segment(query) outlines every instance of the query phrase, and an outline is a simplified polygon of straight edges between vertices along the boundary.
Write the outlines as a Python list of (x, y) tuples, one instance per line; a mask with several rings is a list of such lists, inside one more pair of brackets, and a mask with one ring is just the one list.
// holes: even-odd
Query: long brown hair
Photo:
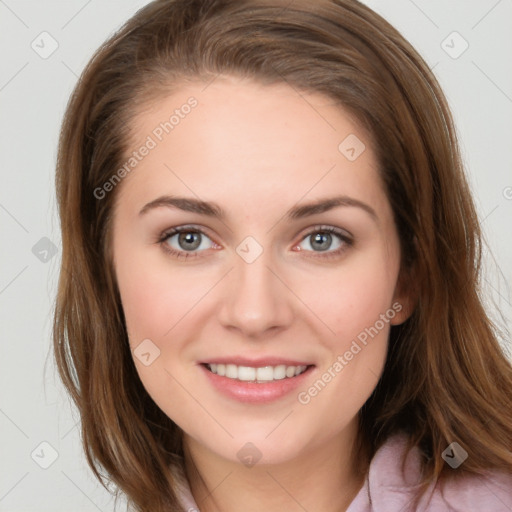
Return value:
[(175, 455), (183, 455), (180, 429), (156, 405), (142, 386), (133, 362), (111, 258), (111, 213), (119, 187), (98, 200), (95, 193), (124, 163), (131, 139), (130, 122), (143, 105), (176, 88), (184, 80), (211, 80), (219, 73), (247, 77), (262, 83), (286, 82), (296, 89), (323, 93), (343, 105), (370, 133), (400, 238), (402, 255), (401, 279), (413, 289), (418, 301), (409, 320), (391, 329), (386, 367), (376, 389), (360, 411), (360, 447), (368, 461), (389, 436), (401, 430), (409, 433), (410, 445), (422, 448), (425, 489), (433, 479), (452, 474), (440, 455), (449, 443), (456, 440), (470, 455), (458, 471), (482, 474), (488, 467), (512, 472), (512, 369), (497, 340), (496, 332), (479, 298), (481, 232), (462, 166), (454, 125), (444, 96), (429, 67), (405, 39), (382, 18), (355, 0), (288, 1), (280, 0), (158, 0), (144, 7), (98, 50), (81, 76), (69, 102), (60, 137), (56, 185), (62, 233), (62, 262), (54, 319), (54, 353), (61, 378), (79, 410), (84, 449), (95, 476), (114, 482), (140, 511), (178, 510), (175, 488), (167, 467)]

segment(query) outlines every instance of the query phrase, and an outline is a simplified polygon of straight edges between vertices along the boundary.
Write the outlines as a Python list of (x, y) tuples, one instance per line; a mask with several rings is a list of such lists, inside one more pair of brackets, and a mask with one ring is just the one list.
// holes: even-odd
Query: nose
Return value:
[(235, 267), (228, 275), (223, 292), (223, 300), (219, 315), (219, 321), (225, 328), (238, 331), (245, 337), (254, 339), (264, 337), (271, 332), (277, 332), (284, 329), (290, 325), (293, 319), (293, 295), (287, 287), (282, 276), (277, 272), (264, 251), (262, 255), (252, 263), (248, 263), (236, 254), (234, 255)]

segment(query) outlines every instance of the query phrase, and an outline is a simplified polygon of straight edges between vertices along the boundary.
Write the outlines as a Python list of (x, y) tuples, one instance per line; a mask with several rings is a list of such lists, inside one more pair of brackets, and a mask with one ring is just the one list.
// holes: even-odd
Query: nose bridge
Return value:
[(221, 323), (225, 326), (236, 327), (246, 335), (255, 336), (272, 328), (282, 327), (288, 325), (292, 318), (292, 312), (289, 295), (285, 287), (275, 275), (273, 260), (271, 250), (258, 249), (250, 239), (247, 243), (242, 242), (237, 248), (237, 252), (234, 256), (234, 269), (230, 273), (229, 280), (220, 315)]

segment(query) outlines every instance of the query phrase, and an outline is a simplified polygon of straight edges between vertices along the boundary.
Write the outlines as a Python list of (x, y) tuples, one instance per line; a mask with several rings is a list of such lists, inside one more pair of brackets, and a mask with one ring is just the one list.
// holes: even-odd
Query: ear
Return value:
[(393, 296), (392, 306), (396, 313), (396, 315), (390, 321), (391, 325), (400, 325), (410, 318), (416, 307), (419, 293), (418, 284), (415, 267), (414, 266), (409, 268), (401, 269), (397, 281), (395, 290)]

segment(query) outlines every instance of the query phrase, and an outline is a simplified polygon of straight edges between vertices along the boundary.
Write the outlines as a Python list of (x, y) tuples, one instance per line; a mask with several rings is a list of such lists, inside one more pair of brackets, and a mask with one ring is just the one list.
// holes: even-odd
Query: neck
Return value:
[(188, 436), (184, 436), (185, 470), (192, 493), (201, 512), (238, 512), (242, 507), (245, 512), (275, 511), (344, 512), (357, 494), (364, 482), (364, 474), (354, 448), (357, 438), (357, 423), (355, 422), (335, 437), (328, 440), (321, 445), (304, 451), (294, 458), (279, 464), (256, 465), (251, 467), (223, 458), (210, 451), (205, 451), (204, 447)]

